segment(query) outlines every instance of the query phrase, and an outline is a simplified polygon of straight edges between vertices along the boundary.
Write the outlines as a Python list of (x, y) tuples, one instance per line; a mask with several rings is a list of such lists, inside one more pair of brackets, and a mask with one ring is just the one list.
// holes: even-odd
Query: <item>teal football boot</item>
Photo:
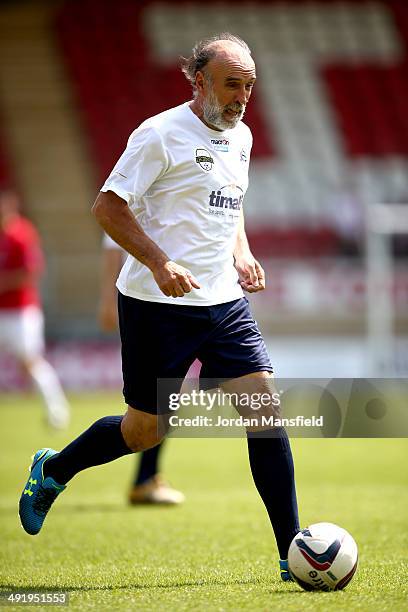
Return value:
[(286, 582), (292, 582), (294, 581), (290, 573), (288, 565), (288, 560), (279, 560), (280, 570), (281, 579)]
[(31, 535), (35, 535), (39, 533), (49, 509), (56, 498), (67, 486), (58, 484), (52, 477), (44, 477), (43, 470), (44, 462), (58, 452), (52, 449), (46, 448), (37, 451), (34, 456), (32, 464), (30, 468), (30, 476), (21, 495), (19, 505), (19, 514), (22, 526), (27, 533)]

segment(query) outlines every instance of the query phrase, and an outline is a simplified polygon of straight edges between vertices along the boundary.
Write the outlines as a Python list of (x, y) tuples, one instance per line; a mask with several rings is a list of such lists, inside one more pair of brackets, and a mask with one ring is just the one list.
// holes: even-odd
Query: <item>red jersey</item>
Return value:
[(0, 309), (16, 309), (31, 305), (40, 305), (40, 298), (37, 286), (37, 278), (44, 266), (44, 260), (37, 232), (31, 222), (20, 216), (16, 216), (2, 231), (0, 228), (0, 278), (3, 273), (20, 270), (28, 271), (33, 275), (27, 283), (18, 288), (2, 292), (0, 282)]

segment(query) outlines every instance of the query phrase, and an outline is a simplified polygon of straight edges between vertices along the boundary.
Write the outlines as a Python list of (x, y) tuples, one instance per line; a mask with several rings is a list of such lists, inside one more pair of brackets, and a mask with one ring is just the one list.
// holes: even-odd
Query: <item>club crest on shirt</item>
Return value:
[(210, 172), (212, 169), (214, 164), (214, 160), (208, 150), (204, 148), (197, 148), (195, 152), (195, 160), (198, 165), (206, 172)]

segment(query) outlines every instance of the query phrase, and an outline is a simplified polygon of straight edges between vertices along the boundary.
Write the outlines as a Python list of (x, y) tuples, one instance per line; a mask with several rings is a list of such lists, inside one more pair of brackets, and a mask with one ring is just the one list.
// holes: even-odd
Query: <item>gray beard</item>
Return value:
[[(211, 89), (208, 95), (204, 100), (202, 107), (204, 120), (210, 125), (222, 130), (233, 129), (243, 117), (245, 112), (245, 107), (239, 106), (233, 104), (222, 107), (219, 103), (214, 93)], [(223, 111), (229, 109), (238, 111), (238, 114), (230, 120), (226, 120), (223, 116)]]

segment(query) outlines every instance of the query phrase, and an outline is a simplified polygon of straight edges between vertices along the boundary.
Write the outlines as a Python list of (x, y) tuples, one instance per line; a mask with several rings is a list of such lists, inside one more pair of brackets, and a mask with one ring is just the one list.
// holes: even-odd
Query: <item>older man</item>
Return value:
[[(102, 188), (93, 208), (97, 220), (108, 234), (130, 254), (118, 279), (124, 394), (128, 407), (125, 416), (104, 417), (59, 453), (50, 449), (42, 449), (35, 454), (30, 478), (21, 497), (20, 516), (27, 533), (38, 534), (50, 505), (72, 477), (81, 470), (151, 447), (159, 442), (164, 429), (159, 427), (159, 415), (167, 412), (157, 388), (157, 379), (181, 380), (196, 357), (202, 362), (201, 377), (222, 381), (222, 388), (238, 397), (273, 393), (272, 367), (262, 338), (242, 291), (255, 292), (265, 288), (264, 271), (251, 253), (245, 233), (242, 203), (248, 184), (248, 168), (252, 139), (250, 129), (241, 121), (256, 79), (255, 65), (245, 41), (226, 32), (196, 43), (191, 56), (183, 61), (182, 70), (194, 88), (194, 99), (146, 120), (131, 135), (126, 149)], [(260, 421), (247, 431), (250, 463), (255, 483), (267, 509), (275, 534), (280, 555), (282, 579), (289, 579), (286, 560), (290, 541), (299, 530), (292, 455), (286, 432), (280, 428), (268, 429)], [(271, 402), (256, 414), (260, 417), (274, 415)], [(241, 415), (249, 413), (238, 400), (236, 408)]]

